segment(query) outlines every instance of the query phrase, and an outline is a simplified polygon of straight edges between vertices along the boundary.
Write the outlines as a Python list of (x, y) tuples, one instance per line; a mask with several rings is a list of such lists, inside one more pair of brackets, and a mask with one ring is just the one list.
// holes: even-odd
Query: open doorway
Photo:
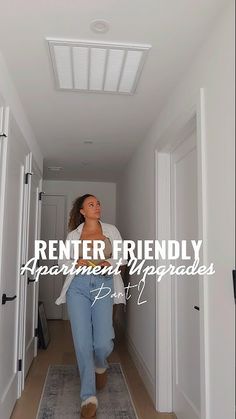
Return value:
[[(42, 209), (41, 232), (41, 239), (48, 243), (49, 240), (65, 240), (66, 228), (66, 197), (63, 195), (50, 195), (44, 194), (42, 201)], [(41, 276), (39, 290), (39, 300), (43, 303), (47, 319), (61, 319), (65, 318), (63, 306), (55, 304), (55, 299), (59, 296), (63, 283), (63, 275), (61, 274), (54, 276), (49, 274), (47, 275)], [(52, 266), (57, 264), (57, 260), (49, 260), (47, 261), (49, 269)]]

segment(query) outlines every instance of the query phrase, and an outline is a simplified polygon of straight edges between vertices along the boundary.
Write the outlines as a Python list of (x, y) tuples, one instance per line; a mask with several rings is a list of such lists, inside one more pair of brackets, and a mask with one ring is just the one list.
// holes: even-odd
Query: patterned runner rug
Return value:
[[(43, 390), (36, 419), (79, 419), (80, 415), (80, 380), (77, 365), (50, 365), (48, 371)], [(97, 391), (98, 404), (97, 415), (97, 419), (138, 419), (128, 388), (122, 368), (120, 363), (110, 363), (108, 370), (108, 382), (104, 389)]]

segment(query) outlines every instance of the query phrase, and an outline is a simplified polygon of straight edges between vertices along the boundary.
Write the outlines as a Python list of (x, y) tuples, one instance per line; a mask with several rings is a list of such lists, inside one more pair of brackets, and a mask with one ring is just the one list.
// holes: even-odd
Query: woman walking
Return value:
[[(103, 275), (80, 273), (76, 275), (68, 275), (64, 284), (60, 297), (56, 300), (56, 304), (67, 303), (68, 313), (71, 325), (73, 339), (80, 376), (81, 386), (80, 394), (81, 400), (81, 418), (96, 418), (96, 411), (98, 407), (98, 400), (96, 396), (96, 390), (101, 390), (107, 382), (107, 371), (108, 365), (107, 358), (111, 353), (114, 347), (113, 340), (115, 336), (112, 319), (113, 309), (113, 304), (121, 303), (126, 304), (124, 286), (121, 276), (109, 274)], [(93, 195), (85, 194), (74, 201), (70, 214), (68, 240), (92, 240), (103, 240), (105, 245), (103, 252), (106, 259), (89, 260), (83, 259), (82, 242), (79, 247), (79, 257), (76, 266), (91, 266), (91, 262), (95, 265), (116, 267), (117, 260), (112, 259), (112, 250), (113, 240), (122, 240), (117, 228), (113, 225), (101, 222), (101, 206), (99, 200)], [(59, 265), (66, 264), (69, 268), (74, 261), (73, 257), (71, 260), (58, 260)], [(87, 255), (92, 257), (92, 244)], [(121, 254), (122, 264), (126, 264), (126, 260), (122, 259)], [(106, 287), (102, 292), (102, 287)], [(99, 293), (99, 298), (95, 298)]]

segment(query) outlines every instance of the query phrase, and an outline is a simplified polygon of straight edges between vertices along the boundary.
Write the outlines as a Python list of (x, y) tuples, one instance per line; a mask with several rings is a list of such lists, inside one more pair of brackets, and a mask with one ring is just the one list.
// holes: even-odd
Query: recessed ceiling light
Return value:
[(63, 167), (51, 166), (47, 168), (49, 169), (47, 170), (54, 171), (59, 171), (63, 169)]
[(102, 93), (125, 94), (131, 95), (135, 92), (143, 67), (146, 58), (151, 45), (143, 44), (126, 44), (104, 43), (93, 41), (62, 40), (56, 39), (47, 39), (49, 47), (55, 79), (56, 87), (62, 90)]
[(90, 26), (92, 30), (93, 31), (97, 33), (104, 33), (108, 32), (109, 28), (109, 23), (105, 20), (102, 19), (98, 20), (93, 20), (90, 25)]
[(82, 143), (87, 144), (93, 144), (93, 141), (91, 140), (86, 140)]

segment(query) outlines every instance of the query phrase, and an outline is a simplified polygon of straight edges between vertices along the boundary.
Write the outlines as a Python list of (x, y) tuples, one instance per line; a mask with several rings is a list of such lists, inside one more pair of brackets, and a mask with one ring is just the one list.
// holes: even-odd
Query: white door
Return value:
[[(43, 195), (42, 202), (41, 232), (41, 240), (48, 242), (48, 240), (65, 240), (65, 196), (55, 196)], [(45, 312), (48, 319), (61, 319), (63, 316), (63, 309), (62, 305), (56, 305), (55, 302), (59, 295), (63, 284), (63, 274), (53, 276), (47, 275), (40, 277), (39, 292), (39, 300), (44, 303)], [(40, 265), (46, 265), (50, 267), (57, 264), (57, 260), (42, 260)]]
[[(23, 216), (24, 208), (26, 160), (29, 150), (26, 144), (19, 128), (11, 112), (10, 111), (8, 131), (6, 123), (2, 131), (9, 136), (3, 140), (5, 141), (3, 153), (3, 158), (1, 169), (1, 192), (0, 199), (1, 203), (0, 222), (0, 264), (1, 268), (0, 275), (0, 361), (1, 368), (0, 381), (0, 417), (3, 419), (8, 419), (18, 396), (18, 379), (20, 367), (18, 360), (18, 353), (19, 313), (22, 307), (22, 302), (20, 298), (20, 273), (22, 250)], [(3, 144), (1, 136), (1, 149)]]
[[(172, 305), (173, 309), (172, 311), (173, 369), (173, 409), (178, 419), (195, 419), (200, 418), (201, 406), (201, 400), (200, 396), (201, 392), (200, 371), (200, 336), (199, 305), (199, 281), (197, 276), (176, 276), (172, 281)], [(177, 147), (171, 155), (171, 186), (172, 208), (172, 233), (171, 237), (176, 240), (198, 240), (198, 205), (197, 166), (196, 134), (195, 132)], [(192, 264), (194, 259), (191, 247), (188, 247), (187, 254), (191, 255), (191, 261), (183, 260), (178, 260), (177, 265)]]
[[(35, 275), (28, 274), (25, 283), (25, 299), (26, 303), (24, 324), (25, 322), (24, 356), (24, 380), (26, 376), (33, 359), (36, 355), (35, 350), (37, 347), (37, 313), (38, 309), (37, 292), (37, 284), (35, 280)], [(28, 228), (27, 239), (27, 260), (34, 258), (35, 239), (39, 239), (39, 228), (38, 230), (39, 218), (40, 195), (41, 175), (34, 160), (30, 159), (30, 169), (27, 177), (28, 191), (28, 196), (29, 208), (27, 220)]]

